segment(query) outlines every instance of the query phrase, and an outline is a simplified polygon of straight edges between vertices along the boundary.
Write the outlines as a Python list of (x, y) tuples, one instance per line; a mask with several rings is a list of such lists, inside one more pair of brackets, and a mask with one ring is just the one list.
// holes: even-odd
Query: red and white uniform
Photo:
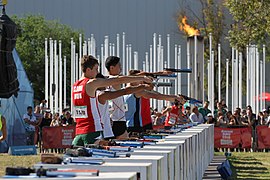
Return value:
[(88, 82), (89, 78), (85, 78), (83, 79), (77, 80), (73, 86), (72, 97), (74, 107), (74, 111), (73, 112), (76, 122), (76, 135), (83, 134), (85, 134), (103, 130), (102, 126), (99, 112), (97, 106), (97, 101), (96, 97), (90, 97), (86, 92), (86, 83)]
[(167, 116), (165, 122), (165, 126), (173, 126), (177, 121), (179, 117), (179, 107), (175, 105), (173, 105), (171, 111), (167, 113)]

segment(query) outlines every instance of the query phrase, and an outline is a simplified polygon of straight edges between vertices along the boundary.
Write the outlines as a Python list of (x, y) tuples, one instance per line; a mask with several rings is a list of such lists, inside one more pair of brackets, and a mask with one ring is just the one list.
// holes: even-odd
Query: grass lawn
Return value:
[(233, 174), (232, 180), (233, 179), (245, 179), (253, 180), (262, 179), (269, 180), (270, 178), (270, 153), (256, 152), (251, 153), (239, 152), (232, 152), (232, 156), (228, 158), (232, 166)]
[(40, 155), (22, 156), (11, 156), (7, 154), (1, 154), (0, 152), (0, 177), (4, 175), (5, 175), (5, 168), (9, 166), (10, 167), (14, 167), (18, 166), (23, 167), (30, 167), (32, 166), (41, 160)]

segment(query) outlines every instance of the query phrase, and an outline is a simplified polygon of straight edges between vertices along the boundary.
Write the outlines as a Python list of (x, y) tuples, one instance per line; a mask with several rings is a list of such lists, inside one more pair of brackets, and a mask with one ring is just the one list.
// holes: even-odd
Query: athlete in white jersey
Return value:
[[(146, 85), (138, 85), (140, 86), (135, 86), (124, 88), (120, 90), (109, 91), (105, 91), (104, 92), (105, 88), (99, 88), (98, 92), (97, 90), (98, 102), (98, 107), (101, 117), (101, 121), (103, 125), (103, 134), (104, 138), (108, 138), (117, 137), (115, 136), (112, 130), (111, 123), (110, 119), (111, 120), (109, 112), (109, 100), (120, 98), (118, 97), (123, 98), (123, 94), (124, 95), (135, 93), (143, 90), (148, 86)], [(98, 73), (97, 78), (104, 78), (104, 76)], [(121, 121), (124, 122), (125, 124), (125, 121)]]
[[(111, 107), (110, 111), (111, 115), (111, 118), (113, 122), (113, 127), (112, 125), (114, 136), (118, 139), (124, 138), (128, 138), (128, 136), (126, 124), (125, 111), (127, 110), (124, 101), (123, 96), (120, 96), (120, 97), (113, 99), (112, 99), (110, 103)], [(108, 70), (110, 77), (112, 76), (116, 76), (121, 74), (121, 67), (120, 58), (115, 56), (109, 56), (106, 60), (105, 65), (107, 70)], [(111, 91), (116, 91), (121, 89), (121, 85), (114, 85), (107, 88)]]

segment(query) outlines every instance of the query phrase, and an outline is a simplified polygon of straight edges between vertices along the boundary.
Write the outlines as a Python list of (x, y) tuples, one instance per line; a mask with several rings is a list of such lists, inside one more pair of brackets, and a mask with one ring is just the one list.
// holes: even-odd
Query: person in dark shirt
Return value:
[(63, 126), (66, 126), (75, 125), (75, 122), (72, 116), (71, 117), (71, 113), (68, 111), (66, 111), (65, 114), (64, 119), (63, 117), (62, 122)]
[(50, 110), (46, 110), (43, 118), (42, 119), (40, 124), (39, 125), (39, 126), (42, 131), (42, 128), (46, 126), (50, 126), (52, 120), (51, 115), (51, 111)]

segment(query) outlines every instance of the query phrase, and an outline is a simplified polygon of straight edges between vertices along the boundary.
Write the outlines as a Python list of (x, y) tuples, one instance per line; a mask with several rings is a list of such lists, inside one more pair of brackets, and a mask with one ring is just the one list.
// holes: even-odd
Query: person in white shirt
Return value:
[(32, 110), (33, 110), (31, 106), (28, 106), (27, 109), (27, 113), (23, 115), (23, 119), (26, 124), (25, 128), (26, 132), (27, 141), (27, 145), (34, 145), (35, 129), (36, 131), (35, 127), (39, 124), (39, 122), (36, 118), (32, 112)]
[(199, 112), (198, 107), (196, 106), (194, 106), (192, 110), (192, 112), (190, 116), (189, 117), (189, 118), (191, 121), (192, 122), (204, 123), (204, 119), (202, 114), (200, 113)]

